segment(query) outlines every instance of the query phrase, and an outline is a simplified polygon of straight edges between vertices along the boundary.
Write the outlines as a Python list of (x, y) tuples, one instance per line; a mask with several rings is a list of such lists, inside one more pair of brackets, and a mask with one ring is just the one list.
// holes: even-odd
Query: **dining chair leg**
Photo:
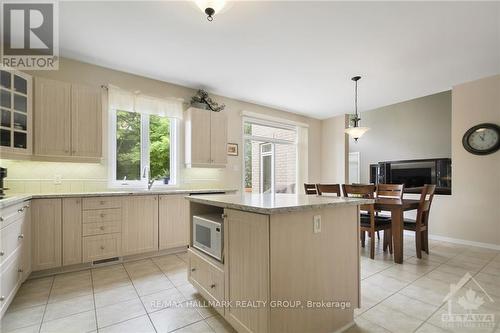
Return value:
[(380, 235), (378, 230), (377, 233), (377, 239), (380, 240)]
[(417, 231), (415, 232), (416, 250), (417, 258), (421, 259), (422, 257), (422, 233), (421, 231)]
[(428, 254), (429, 254), (428, 234), (428, 230), (427, 229), (423, 231), (422, 232), (422, 245), (423, 249), (427, 255)]
[(361, 244), (364, 249), (365, 246), (365, 240), (366, 236), (365, 235), (365, 231), (361, 231), (360, 237), (361, 239)]
[(393, 246), (392, 233), (392, 229), (388, 229), (383, 233), (387, 232), (389, 237), (388, 236), (388, 241), (389, 253), (392, 254), (393, 254)]
[(374, 259), (375, 245), (375, 232), (373, 231), (370, 232), (371, 237), (370, 242), (370, 258), (373, 259)]
[(387, 232), (387, 229), (383, 231), (383, 251), (386, 252), (387, 250), (389, 241), (388, 240), (388, 236), (389, 236)]

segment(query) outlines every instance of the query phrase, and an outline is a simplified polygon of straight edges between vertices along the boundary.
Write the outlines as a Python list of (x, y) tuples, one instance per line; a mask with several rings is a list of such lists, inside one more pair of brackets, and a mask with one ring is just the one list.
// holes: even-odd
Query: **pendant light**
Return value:
[(212, 22), (214, 18), (214, 15), (220, 13), (225, 6), (227, 1), (223, 0), (195, 0), (196, 4), (207, 16), (207, 21)]
[(353, 125), (353, 126), (346, 129), (345, 128), (345, 133), (349, 135), (350, 137), (354, 138), (355, 142), (357, 142), (360, 137), (366, 132), (370, 129), (367, 127), (361, 127), (359, 126), (359, 122), (361, 119), (358, 114), (357, 99), (357, 92), (358, 82), (361, 78), (361, 76), (356, 76), (351, 78), (355, 83), (355, 118), (352, 119)]

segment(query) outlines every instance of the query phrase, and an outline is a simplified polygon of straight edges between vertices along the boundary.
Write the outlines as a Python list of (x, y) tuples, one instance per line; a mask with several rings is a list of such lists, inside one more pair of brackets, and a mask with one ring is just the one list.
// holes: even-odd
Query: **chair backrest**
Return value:
[(395, 198), (402, 199), (404, 190), (404, 184), (378, 184), (377, 187), (377, 191), (376, 196), (379, 197)]
[(304, 188), (306, 196), (307, 195), (316, 195), (318, 194), (316, 186), (316, 184), (312, 184), (304, 183)]
[(342, 195), (340, 184), (316, 184), (318, 195), (329, 194), (336, 194), (337, 197), (343, 196)]
[(417, 212), (417, 223), (423, 224), (427, 224), (430, 210), (436, 187), (436, 185), (424, 185), (421, 192), (419, 206)]
[[(355, 197), (369, 199), (374, 199), (374, 194), (376, 187), (375, 185), (354, 185), (342, 184), (342, 190), (345, 197)], [(368, 205), (360, 205), (360, 209), (368, 211), (372, 216), (374, 211), (374, 204)]]

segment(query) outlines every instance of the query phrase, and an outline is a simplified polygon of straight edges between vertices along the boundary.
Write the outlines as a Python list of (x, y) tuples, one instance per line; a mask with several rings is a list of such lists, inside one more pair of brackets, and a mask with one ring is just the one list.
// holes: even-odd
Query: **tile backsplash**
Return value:
[[(8, 175), (5, 181), (5, 187), (9, 188), (7, 194), (31, 193), (35, 194), (42, 193), (92, 192), (109, 190), (107, 178), (107, 168), (105, 164), (85, 163), (44, 162), (36, 161), (7, 160), (4, 159), (0, 161), (0, 165), (8, 169)], [(181, 168), (179, 178), (178, 187), (185, 188), (220, 188), (235, 187), (228, 183), (227, 170), (223, 169), (193, 169)]]

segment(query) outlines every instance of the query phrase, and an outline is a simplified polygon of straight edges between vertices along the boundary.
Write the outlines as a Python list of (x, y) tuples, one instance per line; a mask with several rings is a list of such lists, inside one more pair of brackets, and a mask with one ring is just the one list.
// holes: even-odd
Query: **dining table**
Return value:
[(391, 220), (393, 244), (394, 262), (399, 264), (403, 264), (403, 258), (404, 240), (403, 236), (404, 228), (404, 212), (418, 209), (419, 203), (421, 201), (414, 199), (408, 199), (390, 198), (378, 197), (380, 198), (375, 198), (374, 209), (380, 211), (388, 211), (391, 215)]

